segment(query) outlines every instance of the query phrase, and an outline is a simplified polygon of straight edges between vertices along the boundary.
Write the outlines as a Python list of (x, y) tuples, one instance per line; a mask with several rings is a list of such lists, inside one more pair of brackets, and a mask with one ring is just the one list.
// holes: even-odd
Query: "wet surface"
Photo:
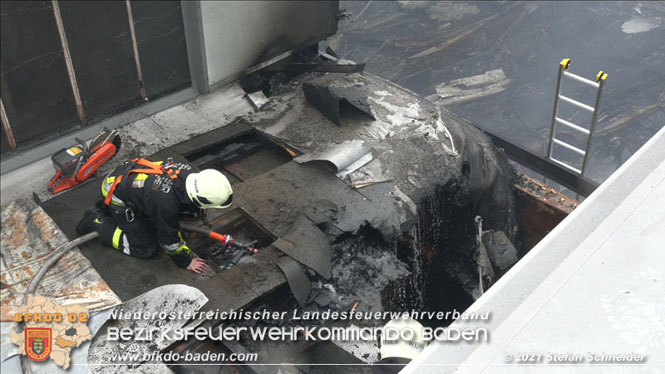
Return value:
[[(141, 259), (128, 256), (120, 252), (104, 246), (97, 241), (93, 241), (80, 246), (81, 251), (121, 300), (127, 300), (159, 286), (176, 283), (194, 286), (202, 291), (210, 300), (208, 307), (222, 309), (239, 308), (285, 284), (286, 280), (278, 267), (273, 264), (278, 251), (271, 247), (266, 247), (258, 254), (250, 257), (244, 262), (238, 264), (231, 269), (216, 273), (212, 271), (201, 275), (176, 267), (172, 260), (162, 251), (150, 259)], [(100, 198), (99, 187), (101, 181), (98, 179), (64, 193), (44, 203), (43, 208), (54, 220), (69, 238), (77, 237), (74, 230), (75, 225), (81, 218), (83, 212)], [(194, 252), (198, 250), (193, 244)]]
[[(455, 113), (514, 142), (543, 154), (550, 128), (558, 63), (564, 58), (572, 58), (570, 72), (592, 79), (600, 69), (609, 74), (603, 96), (599, 120), (586, 175), (601, 182), (665, 124), (665, 53), (661, 47), (665, 38), (665, 4), (658, 2), (498, 2), (342, 1), (339, 6), (352, 14), (349, 19), (340, 23), (340, 30), (329, 43), (341, 57), (367, 63), (366, 70), (404, 86), (443, 105)], [(567, 80), (563, 89), (567, 95), (593, 105), (594, 91)], [(591, 122), (586, 113), (562, 107), (561, 116), (583, 125)], [(583, 141), (564, 133), (564, 141)], [(443, 100), (440, 94), (458, 93)], [(471, 82), (462, 79), (480, 76)]]
[[(252, 221), (241, 209), (233, 209), (220, 217), (209, 222), (213, 228), (213, 231), (227, 235), (231, 235), (235, 242), (255, 248), (259, 250), (268, 246), (273, 240), (273, 238)], [(242, 248), (226, 245), (212, 239), (199, 236), (189, 238), (190, 248), (203, 258), (210, 261), (216, 265), (215, 271), (223, 271), (231, 268), (239, 263), (248, 261), (250, 256), (254, 255), (254, 253)]]

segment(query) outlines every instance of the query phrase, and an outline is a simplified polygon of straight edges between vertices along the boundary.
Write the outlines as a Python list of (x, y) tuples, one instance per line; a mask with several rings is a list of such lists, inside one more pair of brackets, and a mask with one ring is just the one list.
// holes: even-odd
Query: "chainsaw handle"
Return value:
[(82, 146), (84, 153), (87, 157), (89, 150), (87, 144), (85, 141), (78, 137), (73, 138)]

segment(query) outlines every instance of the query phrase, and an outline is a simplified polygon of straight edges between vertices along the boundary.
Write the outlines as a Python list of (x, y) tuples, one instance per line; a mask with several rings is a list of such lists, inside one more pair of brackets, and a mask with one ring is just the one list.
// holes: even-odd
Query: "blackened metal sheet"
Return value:
[(147, 95), (151, 100), (159, 96), (190, 85), (190, 77), (181, 6), (179, 1), (132, 1), (131, 3), (136, 35), (144, 82)]
[(341, 87), (331, 87), (309, 82), (303, 84), (302, 88), (306, 97), (307, 101), (333, 122), (338, 125), (342, 124), (342, 118), (357, 115), (365, 115), (375, 121), (375, 119), (366, 98), (357, 90)]
[(126, 3), (122, 1), (104, 1), (72, 2), (60, 1), (59, 5), (76, 75), (85, 114), (88, 121), (140, 103), (140, 90), (133, 50)]
[(302, 266), (296, 261), (286, 256), (285, 256), (278, 259), (275, 263), (285, 275), (292, 293), (300, 306), (304, 306), (306, 302), (312, 287), (311, 283), (306, 275)]
[(286, 234), (276, 240), (272, 245), (301, 263), (309, 267), (327, 279), (331, 277), (331, 264), (332, 250), (330, 244), (326, 235), (322, 232), (305, 216), (300, 216), (293, 224)]
[[(40, 2), (3, 2), (1, 13), (1, 44), (2, 98), (17, 145), (20, 146), (79, 124), (74, 98), (68, 76), (52, 7), (50, 0)], [(3, 133), (2, 152), (8, 151), (5, 135)]]

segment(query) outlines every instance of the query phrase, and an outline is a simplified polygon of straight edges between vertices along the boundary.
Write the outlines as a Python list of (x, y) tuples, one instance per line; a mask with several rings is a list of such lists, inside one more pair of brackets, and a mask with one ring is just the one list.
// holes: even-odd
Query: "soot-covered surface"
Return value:
[[(301, 153), (316, 151), (319, 147), (346, 141), (361, 141), (372, 154), (373, 160), (342, 179), (319, 164), (288, 161), (234, 184), (234, 206), (243, 210), (252, 222), (271, 238), (283, 237), (298, 218), (304, 215), (322, 231), (333, 245), (333, 278), (322, 280), (309, 273), (314, 286), (306, 307), (341, 308), (358, 299), (365, 310), (425, 308), (435, 301), (436, 308), (445, 308), (455, 303), (441, 303), (437, 297), (440, 283), (470, 294), (476, 278), (473, 216), (482, 214), (487, 228), (503, 230), (513, 240), (517, 232), (517, 221), (511, 189), (512, 173), (507, 163), (480, 131), (457, 122), (420, 97), (377, 77), (359, 74), (305, 75), (302, 80), (347, 88), (367, 97), (373, 117), (356, 118), (336, 125), (307, 103), (300, 88), (272, 98), (264, 108), (229, 125), (254, 129)], [(249, 304), (287, 283), (284, 274), (275, 263), (284, 260), (284, 254), (269, 246), (230, 269), (215, 274), (199, 275), (176, 268), (163, 253), (150, 260), (138, 260), (93, 243), (82, 247), (83, 252), (123, 300), (164, 284), (181, 283), (197, 287), (208, 296), (214, 308), (241, 307)], [(73, 228), (84, 210), (99, 198), (99, 179), (52, 199), (43, 205), (70, 237), (74, 237)], [(197, 137), (170, 149), (193, 157), (209, 147), (238, 140), (248, 133), (214, 131), (218, 138)], [(216, 211), (210, 219), (214, 221), (228, 212)], [(357, 181), (370, 182), (365, 188), (353, 187)], [(208, 250), (204, 246), (196, 249), (205, 259)], [(160, 152), (183, 160), (182, 156)]]
[[(303, 81), (352, 91), (356, 96), (365, 97), (373, 117), (356, 117), (337, 126), (308, 102), (301, 88), (273, 97), (263, 110), (247, 117), (248, 124), (305, 155), (323, 153), (332, 146), (358, 142), (371, 153), (371, 161), (344, 177), (315, 167), (315, 162), (298, 165), (290, 163), (239, 186), (254, 192), (250, 198), (266, 193), (258, 201), (272, 201), (277, 204), (260, 205), (252, 201), (249, 205), (264, 217), (276, 217), (266, 225), (280, 232), (285, 225), (284, 217), (291, 222), (303, 208), (310, 218), (325, 228), (332, 227), (342, 232), (354, 233), (365, 224), (378, 231), (387, 243), (402, 242), (405, 255), (415, 257), (414, 266), (422, 262), (421, 255), (427, 254), (434, 271), (443, 271), (469, 293), (474, 289), (477, 277), (473, 220), (476, 215), (483, 216), (485, 227), (504, 231), (514, 242), (517, 237), (518, 225), (511, 186), (513, 175), (511, 167), (483, 133), (472, 127), (463, 125), (428, 101), (380, 78), (367, 74), (328, 74), (304, 76)], [(330, 190), (334, 184), (349, 190), (342, 195)], [(408, 306), (421, 306), (426, 302), (414, 300)], [(417, 287), (424, 292), (427, 287), (423, 279)], [(328, 229), (329, 234), (337, 237), (340, 233)], [(333, 191), (345, 191), (336, 187)]]

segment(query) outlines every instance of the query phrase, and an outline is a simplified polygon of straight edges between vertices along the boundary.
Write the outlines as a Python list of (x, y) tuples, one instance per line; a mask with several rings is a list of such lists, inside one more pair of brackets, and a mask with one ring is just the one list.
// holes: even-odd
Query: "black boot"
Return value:
[(98, 206), (94, 206), (86, 211), (83, 218), (79, 222), (76, 227), (76, 233), (79, 235), (84, 235), (93, 231), (98, 231), (101, 226), (102, 222), (107, 218), (103, 211)]

